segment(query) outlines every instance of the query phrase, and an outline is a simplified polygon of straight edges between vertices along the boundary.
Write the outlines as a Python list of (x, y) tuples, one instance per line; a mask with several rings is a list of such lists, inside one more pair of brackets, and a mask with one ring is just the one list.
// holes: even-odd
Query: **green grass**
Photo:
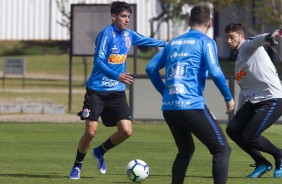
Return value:
[[(84, 124), (58, 124), (46, 123), (42, 124), (30, 123), (0, 123), (0, 146), (1, 154), (0, 161), (1, 165), (0, 174), (0, 184), (32, 184), (36, 183), (45, 184), (62, 184), (77, 183), (92, 184), (133, 183), (126, 178), (125, 169), (127, 163), (131, 160), (137, 158), (146, 161), (150, 168), (150, 177), (143, 183), (154, 184), (165, 184), (170, 183), (171, 177), (171, 166), (176, 153), (176, 148), (172, 137), (166, 124), (162, 123), (158, 124), (143, 124), (139, 123), (133, 124), (133, 133), (132, 137), (122, 144), (106, 154), (107, 175), (99, 175), (95, 168), (95, 162), (91, 156), (91, 152), (86, 156), (80, 180), (74, 181), (67, 179), (75, 157), (77, 144), (80, 137), (84, 130)], [(232, 151), (229, 168), (228, 184), (276, 184), (281, 183), (281, 179), (276, 179), (272, 178), (273, 172), (265, 174), (262, 178), (256, 179), (247, 179), (243, 177), (254, 169), (247, 165), (254, 162), (230, 140)], [(211, 166), (211, 156), (206, 148), (195, 137), (196, 150), (188, 170), (185, 180), (185, 184), (196, 184), (194, 183), (208, 184), (212, 183)], [(282, 148), (281, 137), (282, 125), (275, 125), (266, 131), (265, 135), (278, 146)], [(114, 128), (106, 128), (101, 125), (97, 135), (92, 143), (91, 148), (100, 144), (116, 129)], [(273, 162), (272, 158), (267, 155), (266, 156)]]

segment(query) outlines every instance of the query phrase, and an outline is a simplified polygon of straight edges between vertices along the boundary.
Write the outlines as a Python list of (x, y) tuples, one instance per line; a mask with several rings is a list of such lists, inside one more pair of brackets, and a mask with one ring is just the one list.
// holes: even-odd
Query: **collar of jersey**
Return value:
[(239, 49), (243, 43), (244, 42), (246, 41), (244, 40), (240, 43), (239, 44), (237, 48), (238, 51)]
[(118, 30), (114, 25), (113, 23), (112, 26), (112, 27), (115, 32), (120, 35), (122, 35), (124, 31)]

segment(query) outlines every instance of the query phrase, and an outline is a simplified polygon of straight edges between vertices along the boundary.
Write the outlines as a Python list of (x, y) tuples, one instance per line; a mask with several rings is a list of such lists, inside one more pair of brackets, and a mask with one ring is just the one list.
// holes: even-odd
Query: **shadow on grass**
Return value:
[[(52, 178), (56, 179), (63, 178), (68, 178), (70, 177), (63, 175), (65, 176), (54, 174), (56, 173), (52, 174), (53, 173), (49, 174), (19, 174), (16, 173), (12, 174), (0, 174), (0, 177), (8, 177), (23, 178)], [(94, 178), (92, 177), (82, 177), (85, 178)]]
[[(212, 176), (208, 176), (196, 175), (186, 175), (185, 178), (200, 178), (213, 179), (213, 177)], [(163, 176), (167, 177), (171, 177), (171, 175), (151, 175), (150, 173), (150, 177), (165, 177)], [(246, 178), (242, 176), (243, 177), (232, 176), (228, 176), (228, 178)]]

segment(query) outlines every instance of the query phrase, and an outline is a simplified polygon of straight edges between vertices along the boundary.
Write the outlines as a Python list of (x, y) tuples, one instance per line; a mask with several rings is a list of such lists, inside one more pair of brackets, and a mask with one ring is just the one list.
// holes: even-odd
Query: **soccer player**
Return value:
[[(212, 155), (212, 173), (215, 184), (226, 184), (227, 180), (229, 160), (231, 149), (219, 124), (206, 105), (203, 94), (205, 87), (205, 83), (209, 73), (212, 79), (223, 96), (227, 107), (227, 113), (231, 112), (234, 107), (234, 101), (230, 91), (227, 85), (226, 80), (218, 62), (216, 42), (206, 35), (207, 31), (211, 24), (210, 11), (208, 5), (199, 5), (193, 7), (191, 11), (189, 23), (191, 29), (187, 32), (172, 40), (158, 53), (153, 57), (146, 67), (146, 71), (156, 89), (162, 96), (162, 107), (163, 115), (167, 123), (174, 138), (178, 151), (172, 167), (172, 184), (183, 184), (187, 168), (195, 150), (195, 147), (192, 135), (193, 134), (207, 147)], [(165, 67), (166, 72), (165, 77), (165, 82), (161, 79), (160, 70)]]
[(236, 60), (235, 69), (236, 80), (240, 88), (238, 108), (234, 117), (228, 124), (226, 131), (230, 138), (255, 161), (255, 165), (256, 167), (252, 173), (246, 176), (248, 178), (257, 178), (261, 176), (272, 169), (272, 165), (260, 152), (264, 152), (273, 156), (275, 163), (274, 178), (280, 178), (282, 175), (282, 150), (274, 145), (265, 137), (260, 135), (269, 127), (282, 115), (282, 87), (276, 69), (264, 48), (263, 45), (269, 42), (274, 43), (278, 43), (278, 38), (281, 37), (282, 30), (277, 30), (270, 34), (266, 33), (258, 35), (252, 38), (245, 39), (244, 28), (241, 23), (230, 23), (225, 28), (226, 39), (228, 47), (237, 51), (238, 55)]
[(83, 161), (92, 140), (96, 134), (98, 126), (98, 118), (101, 117), (102, 121), (105, 126), (117, 126), (117, 131), (110, 136), (106, 141), (99, 146), (93, 149), (92, 155), (96, 159), (97, 167), (101, 174), (106, 174), (106, 167), (104, 159), (104, 154), (130, 137), (132, 133), (131, 116), (125, 93), (126, 85), (130, 85), (133, 81), (133, 77), (126, 72), (126, 57), (132, 45), (155, 46), (165, 47), (166, 42), (143, 36), (127, 28), (132, 11), (129, 4), (123, 1), (114, 1), (111, 5), (111, 12), (112, 24), (104, 28), (98, 35), (95, 42), (96, 48), (94, 56), (94, 67), (86, 85), (86, 92), (82, 111), (79, 114), (82, 120), (85, 120), (85, 131), (80, 140), (78, 146), (75, 162), (69, 176), (72, 179), (79, 179)]

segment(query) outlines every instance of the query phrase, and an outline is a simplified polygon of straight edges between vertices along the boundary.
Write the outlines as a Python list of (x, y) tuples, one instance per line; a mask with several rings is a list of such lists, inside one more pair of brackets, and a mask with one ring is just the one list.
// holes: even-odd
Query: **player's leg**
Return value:
[(231, 151), (231, 149), (223, 132), (219, 124), (206, 106), (204, 110), (194, 110), (189, 113), (191, 113), (189, 121), (190, 123), (192, 133), (208, 148), (210, 152), (213, 156), (212, 163), (212, 175), (213, 173), (214, 184), (226, 184), (228, 175), (229, 160)]
[(71, 178), (69, 179), (79, 179), (80, 177), (80, 173), (82, 168), (82, 164), (85, 156), (87, 156), (86, 155), (88, 148), (89, 150), (90, 144), (96, 133), (98, 125), (98, 122), (95, 121), (85, 120), (85, 129), (84, 133), (80, 139), (78, 146), (76, 157), (72, 170), (69, 177)]
[(124, 141), (131, 136), (132, 130), (131, 126), (132, 128), (131, 121), (129, 120), (119, 120), (117, 124), (117, 131), (111, 135), (108, 139), (99, 146), (93, 149), (93, 155), (96, 160), (97, 165), (97, 169), (99, 170), (101, 174), (105, 174), (106, 172), (106, 166), (104, 158), (104, 154), (110, 150)]
[(255, 162), (256, 167), (257, 166), (262, 165), (268, 165), (270, 164), (262, 154), (257, 150), (252, 148), (245, 144), (243, 140), (242, 139), (242, 134), (247, 126), (249, 122), (255, 114), (255, 112), (251, 103), (247, 102), (239, 109), (239, 110), (228, 124), (226, 131), (229, 137), (243, 150), (252, 157)]
[(118, 145), (130, 137), (132, 133), (132, 124), (130, 120), (125, 119), (123, 120), (118, 121), (117, 126), (117, 132), (113, 133), (110, 137), (111, 142), (115, 145)]
[(106, 172), (106, 168), (104, 160), (104, 154), (116, 146), (124, 141), (131, 136), (132, 132), (131, 118), (130, 111), (129, 107), (127, 103), (126, 97), (124, 92), (114, 92), (107, 95), (111, 98), (108, 99), (106, 107), (102, 113), (101, 116), (103, 123), (106, 126), (117, 126), (117, 131), (110, 136), (106, 141), (99, 146), (93, 149), (93, 155), (96, 159), (97, 163), (97, 167), (100, 172), (100, 173), (105, 174)]
[(184, 181), (185, 175), (191, 159), (195, 150), (195, 147), (192, 135), (188, 128), (183, 126), (182, 123), (188, 123), (187, 118), (186, 120), (187, 117), (182, 116), (182, 111), (163, 111), (163, 114), (166, 121), (174, 138), (178, 151), (172, 167), (172, 184), (182, 184)]
[(82, 111), (77, 114), (80, 116), (81, 120), (85, 120), (85, 128), (84, 133), (80, 139), (78, 146), (75, 162), (71, 171), (70, 176), (71, 179), (79, 179), (83, 161), (90, 146), (90, 144), (96, 133), (98, 126), (98, 119), (100, 114), (104, 107), (104, 103), (102, 99), (94, 91), (87, 89), (85, 96), (84, 103)]
[(272, 144), (267, 138), (261, 135), (263, 131), (270, 127), (273, 123), (275, 123), (282, 113), (282, 104), (281, 100), (275, 99), (271, 99), (273, 100), (269, 100), (255, 104), (254, 105), (256, 114), (255, 115), (249, 123), (242, 135), (243, 140), (248, 146), (261, 151), (264, 152), (271, 154), (274, 158), (275, 160), (275, 164), (276, 168), (274, 173), (274, 177), (281, 177), (282, 175), (281, 163), (282, 159), (282, 153), (281, 149)]

